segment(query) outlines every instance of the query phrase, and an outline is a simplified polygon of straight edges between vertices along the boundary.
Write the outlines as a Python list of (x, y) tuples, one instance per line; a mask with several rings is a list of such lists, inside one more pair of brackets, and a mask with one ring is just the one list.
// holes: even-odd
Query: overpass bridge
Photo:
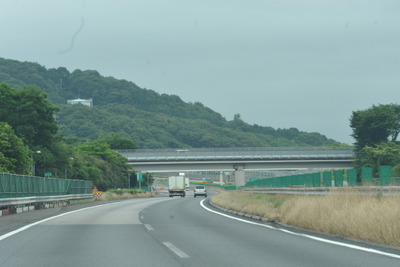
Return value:
[(244, 185), (244, 170), (289, 170), (312, 169), (341, 169), (352, 168), (354, 160), (354, 154), (352, 149), (344, 148), (308, 147), (269, 147), (256, 148), (201, 148), (179, 149), (152, 149), (130, 150), (117, 150), (117, 152), (126, 157), (133, 169), (137, 171), (154, 173), (169, 172), (208, 171), (235, 171), (235, 183), (237, 186)]

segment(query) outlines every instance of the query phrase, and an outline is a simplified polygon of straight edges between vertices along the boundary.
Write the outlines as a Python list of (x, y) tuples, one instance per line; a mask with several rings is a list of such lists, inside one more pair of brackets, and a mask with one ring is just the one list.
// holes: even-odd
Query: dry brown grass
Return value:
[(251, 194), (239, 191), (229, 192), (225, 191), (221, 191), (220, 193), (212, 197), (211, 201), (215, 204), (229, 209), (234, 210), (267, 218), (279, 218), (280, 214), (277, 207), (282, 204), (285, 199), (283, 196), (279, 197), (270, 196), (262, 194)]
[(144, 198), (153, 197), (154, 195), (154, 193), (149, 192), (134, 194), (128, 193), (118, 194), (110, 192), (103, 192), (100, 198), (96, 200), (104, 201), (119, 200), (123, 200), (137, 198)]
[(383, 197), (379, 195), (370, 196), (362, 195), (352, 192), (333, 193), (323, 196), (276, 196), (256, 194), (240, 192), (223, 192), (213, 197), (212, 202), (223, 207), (269, 218), (279, 219), (280, 222), (303, 228), (336, 235), (364, 240), (394, 246), (400, 247), (400, 196), (393, 196)]

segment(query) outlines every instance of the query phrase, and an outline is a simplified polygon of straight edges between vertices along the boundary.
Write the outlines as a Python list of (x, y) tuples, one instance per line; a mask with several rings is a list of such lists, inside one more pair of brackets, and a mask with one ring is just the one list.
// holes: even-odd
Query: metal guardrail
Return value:
[(13, 206), (13, 207), (33, 204), (40, 203), (61, 202), (63, 202), (73, 200), (79, 200), (90, 199), (94, 198), (94, 194), (77, 194), (73, 195), (66, 195), (54, 196), (36, 197), (32, 197), (10, 198), (6, 198), (0, 199), (0, 208), (3, 207), (8, 207)]

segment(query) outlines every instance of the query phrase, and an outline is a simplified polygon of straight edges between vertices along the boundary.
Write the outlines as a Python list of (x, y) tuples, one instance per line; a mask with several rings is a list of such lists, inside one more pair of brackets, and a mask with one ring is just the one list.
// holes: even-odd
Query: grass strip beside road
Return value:
[(398, 247), (400, 247), (400, 196), (363, 195), (352, 192), (331, 193), (323, 196), (273, 195), (237, 191), (222, 191), (210, 199), (213, 204), (233, 210), (255, 215), (286, 224), (302, 228), (325, 233)]
[(153, 192), (146, 192), (145, 190), (135, 189), (121, 189), (123, 190), (112, 189), (101, 193), (101, 197), (96, 200), (103, 201), (108, 201), (123, 200), (137, 198), (145, 198), (152, 197), (156, 194)]

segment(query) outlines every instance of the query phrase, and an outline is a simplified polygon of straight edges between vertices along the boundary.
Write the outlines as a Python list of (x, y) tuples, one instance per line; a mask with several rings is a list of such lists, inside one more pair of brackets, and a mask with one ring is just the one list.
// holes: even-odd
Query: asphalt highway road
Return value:
[[(213, 212), (208, 209), (203, 197), (193, 198), (191, 193), (186, 198), (174, 197), (175, 198), (161, 197), (146, 199), (136, 199), (88, 207), (82, 210), (76, 210), (58, 214), (54, 217), (25, 225), (26, 229), (11, 227), (9, 232), (3, 229), (0, 233), (0, 266), (164, 266), (364, 266), (400, 266), (400, 253), (395, 251), (371, 248), (357, 244), (317, 237), (311, 237), (303, 233), (293, 232), (255, 223), (248, 223)], [(32, 216), (34, 212), (27, 212), (25, 216)], [(0, 219), (0, 226), (5, 220), (6, 216)]]

